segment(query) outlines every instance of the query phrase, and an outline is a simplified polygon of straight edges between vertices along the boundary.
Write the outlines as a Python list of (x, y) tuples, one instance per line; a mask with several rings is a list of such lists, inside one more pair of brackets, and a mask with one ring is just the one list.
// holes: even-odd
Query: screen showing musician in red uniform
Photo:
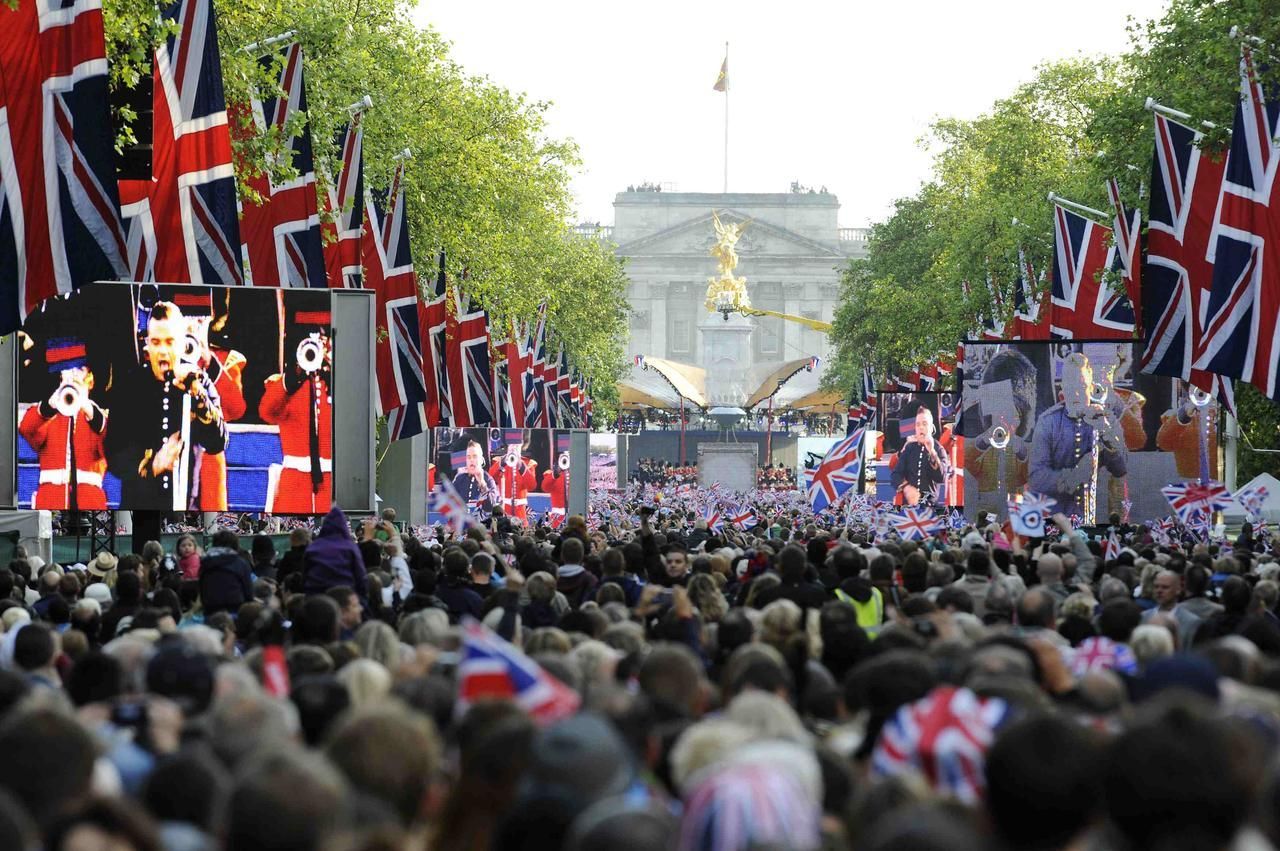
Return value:
[(325, 513), (332, 503), (332, 344), (329, 291), (207, 287), (186, 285), (100, 284), (48, 300), (29, 316), (20, 334), (17, 487), (19, 505), (58, 510), (264, 511), (279, 513)]

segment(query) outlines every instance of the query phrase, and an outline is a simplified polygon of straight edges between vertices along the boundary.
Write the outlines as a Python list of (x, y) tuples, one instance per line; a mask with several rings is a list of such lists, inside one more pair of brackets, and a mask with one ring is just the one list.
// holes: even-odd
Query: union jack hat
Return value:
[(967, 688), (946, 686), (938, 688), (922, 699), (902, 707), (884, 726), (872, 755), (872, 773), (879, 776), (895, 775), (905, 771), (913, 771), (923, 776), (936, 792), (950, 795), (967, 804), (978, 804), (985, 793), (985, 754), (993, 742), (997, 731), (1010, 717), (1009, 705), (1001, 698), (982, 698)]

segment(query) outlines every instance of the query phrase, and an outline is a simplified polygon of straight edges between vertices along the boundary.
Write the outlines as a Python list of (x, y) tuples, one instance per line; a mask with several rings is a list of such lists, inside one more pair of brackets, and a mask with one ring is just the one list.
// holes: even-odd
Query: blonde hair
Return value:
[(347, 663), (336, 675), (337, 679), (347, 690), (353, 707), (357, 708), (378, 702), (389, 694), (392, 686), (392, 676), (384, 666), (370, 659), (359, 658)]

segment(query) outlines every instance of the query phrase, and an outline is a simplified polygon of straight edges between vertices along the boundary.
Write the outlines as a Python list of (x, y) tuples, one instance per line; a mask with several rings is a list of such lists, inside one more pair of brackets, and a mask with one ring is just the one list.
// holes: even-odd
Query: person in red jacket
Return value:
[(94, 381), (92, 372), (88, 369), (85, 346), (81, 341), (67, 338), (51, 339), (46, 349), (46, 359), (50, 373), (59, 375), (61, 381), (50, 397), (28, 408), (19, 424), (19, 432), (38, 454), (40, 466), (39, 484), (32, 501), (32, 508), (58, 510), (105, 510), (108, 506), (102, 484), (106, 466), (104, 447), (106, 413), (89, 397)]
[(317, 514), (327, 512), (332, 505), (332, 433), (331, 354), (328, 311), (298, 311), (294, 317), (296, 325), (304, 325), (307, 332), (289, 358), (283, 373), (267, 378), (259, 410), (264, 423), (278, 425), (283, 456), (282, 466), (270, 509), (272, 513)]
[(488, 471), (498, 486), (502, 507), (506, 515), (522, 525), (528, 525), (528, 492), (538, 488), (537, 461), (522, 457), (522, 445), (518, 441), (509, 444), (506, 456), (494, 458)]
[(548, 521), (551, 526), (558, 528), (564, 522), (566, 515), (566, 497), (567, 471), (563, 470), (557, 466), (543, 473), (542, 481), (542, 491), (549, 493), (551, 505)]

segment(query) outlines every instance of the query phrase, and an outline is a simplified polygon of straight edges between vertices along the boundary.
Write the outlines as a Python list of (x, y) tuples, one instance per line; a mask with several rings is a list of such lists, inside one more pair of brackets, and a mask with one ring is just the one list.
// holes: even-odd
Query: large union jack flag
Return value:
[[(1010, 339), (1031, 340), (1048, 340), (1050, 336), (1050, 323), (1049, 319), (1051, 294), (1048, 288), (1043, 285), (1043, 273), (1038, 283), (1035, 276), (1033, 267), (1024, 250), (1020, 248), (1015, 273), (1014, 298), (1014, 329)], [(1038, 289), (1040, 294), (1036, 295)]]
[(497, 699), (512, 701), (542, 725), (574, 715), (580, 706), (580, 700), (576, 692), (549, 674), (517, 648), (472, 618), (465, 617), (462, 624), (463, 636), (462, 658), (458, 666), (458, 708), (460, 712), (480, 701)]
[(1202, 134), (1157, 112), (1154, 116), (1155, 145), (1153, 157), (1146, 266), (1142, 274), (1143, 325), (1147, 340), (1141, 363), (1143, 372), (1180, 378), (1218, 397), (1228, 411), (1235, 412), (1231, 380), (1193, 366), (1203, 334), (1205, 316), (1213, 283), (1214, 265), (1208, 258), (1213, 232), (1213, 221), (1223, 181), (1225, 161), (1201, 152)]
[[(295, 42), (258, 59), (265, 72), (274, 77), (279, 90), (253, 101), (247, 108), (233, 109), (232, 133), (239, 141), (270, 132), (281, 134), (295, 128), (298, 132), (290, 138), (290, 164), (296, 175), (277, 184), (268, 174), (241, 163), (242, 178), (258, 197), (244, 200), (241, 217), (246, 278), (254, 286), (324, 287), (328, 285), (322, 244), (313, 149), (308, 114), (301, 45)], [(300, 127), (290, 119), (299, 114), (304, 117)]]
[(1113, 258), (1106, 244), (1110, 229), (1059, 205), (1055, 205), (1055, 231), (1051, 329), (1053, 336), (1063, 339), (1129, 339), (1133, 336), (1134, 322), (1133, 309), (1124, 293), (1101, 280), (1102, 271), (1108, 268)]
[(386, 414), (398, 408), (426, 400), (416, 278), (411, 258), (403, 181), (403, 164), (396, 171), (390, 191), (381, 202), (370, 194), (365, 203), (370, 225), (363, 240), (362, 250), (369, 288), (376, 291), (376, 372), (378, 387), (378, 413)]
[(361, 284), (361, 233), (364, 222), (364, 203), (362, 146), (363, 140), (362, 112), (358, 108), (353, 111), (350, 122), (338, 131), (338, 146), (342, 154), (337, 173), (331, 176), (323, 200), (326, 217), (321, 224), (323, 251), (327, 283), (330, 288), (359, 288)]
[(544, 397), (542, 385), (542, 362), (545, 358), (545, 345), (547, 304), (544, 302), (539, 305), (537, 318), (529, 327), (529, 336), (522, 362), (524, 368), (522, 388), (524, 393), (525, 419), (523, 425), (528, 428), (543, 427), (545, 418)]
[(494, 420), (492, 378), (490, 363), (490, 339), (487, 313), (457, 288), (454, 292), (453, 308), (447, 320), (446, 364), (453, 426), (461, 428), (491, 424)]
[(121, 209), (128, 222), (133, 279), (181, 283), (243, 285), (237, 204), (231, 146), (212, 0), (178, 0), (161, 11), (164, 18), (178, 23), (178, 31), (156, 50), (154, 66), (152, 180), (150, 186), (121, 186), (121, 195), (134, 201)]
[(70, 3), (63, 0), (20, 0), (14, 8), (0, 3), (0, 333), (9, 333), (46, 298), (99, 279), (127, 277), (126, 246), (115, 179), (112, 130), (108, 115), (107, 71), (101, 3), (95, 0)]
[(1280, 115), (1280, 100), (1267, 101), (1249, 49), (1243, 46), (1240, 66), (1242, 95), (1235, 114), (1232, 142), (1227, 158), (1212, 247), (1213, 279), (1201, 344), (1197, 347), (1194, 366), (1217, 374), (1249, 381), (1274, 400), (1280, 397), (1277, 379), (1278, 336), (1280, 327), (1280, 209), (1273, 208), (1280, 186), (1275, 179), (1280, 160), (1280, 146), (1275, 139)]
[(863, 443), (866, 432), (865, 427), (859, 427), (830, 448), (818, 466), (813, 472), (807, 488), (808, 498), (815, 514), (836, 503), (844, 494), (858, 483), (863, 462)]
[(434, 283), (426, 292), (419, 323), (420, 337), (423, 343), (423, 371), (426, 384), (426, 396), (425, 405), (428, 424), (432, 427), (452, 424), (448, 375), (446, 367), (447, 330), (449, 289), (446, 272), (446, 253), (441, 251), (438, 257), (438, 270)]

